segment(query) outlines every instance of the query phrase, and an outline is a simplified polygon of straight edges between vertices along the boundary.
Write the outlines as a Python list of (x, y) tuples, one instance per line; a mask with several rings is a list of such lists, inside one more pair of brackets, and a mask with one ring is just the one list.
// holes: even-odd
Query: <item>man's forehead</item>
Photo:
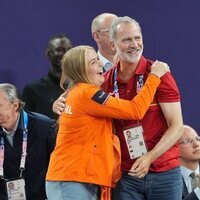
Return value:
[(190, 138), (198, 136), (198, 135), (195, 130), (191, 129), (187, 129), (187, 131), (186, 129), (183, 135), (183, 138)]
[(3, 90), (0, 90), (0, 101), (2, 102), (3, 101), (7, 101), (8, 99), (8, 98), (6, 94)]
[(135, 32), (139, 34), (141, 34), (140, 27), (139, 29), (138, 25), (133, 22), (131, 23), (122, 23), (117, 25), (117, 32), (123, 32), (125, 31), (123, 30), (127, 30), (125, 32), (128, 32), (127, 31), (128, 28), (128, 31)]

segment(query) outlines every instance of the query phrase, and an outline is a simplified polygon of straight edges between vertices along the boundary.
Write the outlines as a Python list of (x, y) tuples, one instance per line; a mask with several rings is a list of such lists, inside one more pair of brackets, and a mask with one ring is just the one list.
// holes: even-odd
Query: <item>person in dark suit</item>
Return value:
[(14, 199), (39, 200), (46, 200), (45, 185), (45, 178), (49, 162), (51, 152), (54, 150), (56, 135), (55, 125), (55, 121), (44, 115), (38, 113), (28, 112), (23, 109), (24, 104), (19, 97), (16, 87), (8, 83), (2, 83), (0, 86), (0, 200)]
[(26, 85), (25, 86), (22, 93), (22, 100), (26, 103), (25, 105), (25, 109), (31, 111), (41, 113), (50, 117), (50, 118), (57, 119), (58, 116), (52, 111), (52, 105), (55, 100), (63, 93), (63, 91), (60, 87), (61, 67), (61, 61), (63, 56), (65, 52), (72, 48), (72, 45), (70, 39), (64, 34), (58, 34), (49, 39), (48, 46), (48, 47), (46, 51), (46, 54), (49, 59), (51, 63), (51, 67), (50, 68), (47, 76)]
[[(200, 148), (200, 138), (197, 133), (192, 127), (184, 125), (184, 133), (182, 137), (181, 137), (179, 141), (180, 155), (181, 168), (183, 184), (183, 192), (182, 199), (187, 200), (199, 200), (200, 198), (200, 179), (199, 174)], [(196, 178), (192, 176), (195, 174)]]

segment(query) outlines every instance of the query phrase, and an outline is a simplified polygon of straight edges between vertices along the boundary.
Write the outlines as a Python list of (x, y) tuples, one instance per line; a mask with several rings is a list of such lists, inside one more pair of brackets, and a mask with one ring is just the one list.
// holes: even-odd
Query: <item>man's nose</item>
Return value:
[(134, 39), (133, 39), (130, 44), (131, 47), (138, 47), (138, 42)]
[(200, 145), (200, 142), (195, 139), (193, 141), (193, 146), (195, 147)]

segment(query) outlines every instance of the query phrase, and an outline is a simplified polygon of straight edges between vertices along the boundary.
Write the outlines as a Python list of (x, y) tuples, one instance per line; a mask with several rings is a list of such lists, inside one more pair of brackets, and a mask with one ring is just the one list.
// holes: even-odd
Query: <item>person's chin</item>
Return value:
[(100, 87), (103, 83), (105, 81), (103, 80), (99, 80), (98, 83), (97, 81), (95, 85)]
[(104, 77), (104, 75), (100, 81), (100, 85), (102, 85), (105, 79)]

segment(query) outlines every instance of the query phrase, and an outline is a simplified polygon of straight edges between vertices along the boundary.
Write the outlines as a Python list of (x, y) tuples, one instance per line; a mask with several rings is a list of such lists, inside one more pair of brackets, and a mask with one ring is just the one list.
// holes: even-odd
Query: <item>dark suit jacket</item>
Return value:
[[(26, 184), (25, 188), (26, 192), (27, 200), (42, 200), (46, 199), (45, 188), (45, 178), (51, 153), (54, 149), (56, 136), (55, 133), (54, 126), (53, 126), (55, 122), (47, 117), (38, 113), (27, 112), (28, 116), (28, 129), (27, 150), (27, 154), (25, 168), (23, 175)], [(20, 171), (19, 167), (21, 158), (22, 146), (22, 138), (24, 125), (23, 124), (23, 116), (21, 112), (19, 124), (13, 139), (13, 147), (11, 146), (3, 132), (0, 126), (0, 137), (4, 137), (5, 149), (5, 155), (3, 167), (4, 169), (4, 177), (8, 179), (15, 178), (19, 177)], [(0, 200), (7, 200), (6, 196), (5, 183), (4, 181), (0, 179)]]
[(183, 183), (183, 187), (182, 200), (198, 200), (198, 199), (194, 191), (190, 193), (188, 193), (188, 190), (185, 183), (184, 179), (182, 178)]

